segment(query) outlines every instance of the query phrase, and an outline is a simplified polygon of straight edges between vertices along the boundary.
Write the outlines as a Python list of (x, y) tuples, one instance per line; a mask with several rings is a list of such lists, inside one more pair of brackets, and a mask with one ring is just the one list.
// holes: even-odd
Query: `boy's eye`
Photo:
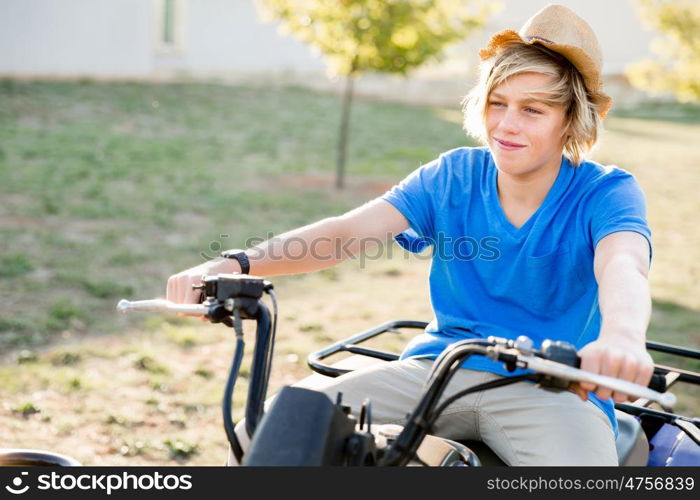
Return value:
[(492, 106), (494, 106), (498, 107), (503, 106), (503, 103), (496, 101), (492, 101), (488, 103)]
[(529, 107), (524, 110), (527, 112), (533, 114), (543, 114), (540, 111), (533, 108), (529, 108)]

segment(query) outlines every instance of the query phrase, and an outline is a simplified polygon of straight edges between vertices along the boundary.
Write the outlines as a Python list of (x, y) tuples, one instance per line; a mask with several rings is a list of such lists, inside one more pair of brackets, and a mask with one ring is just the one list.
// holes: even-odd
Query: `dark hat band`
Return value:
[(524, 38), (529, 41), (534, 39), (543, 41), (551, 44), (555, 44), (556, 42), (550, 40), (543, 37), (537, 36), (528, 36)]

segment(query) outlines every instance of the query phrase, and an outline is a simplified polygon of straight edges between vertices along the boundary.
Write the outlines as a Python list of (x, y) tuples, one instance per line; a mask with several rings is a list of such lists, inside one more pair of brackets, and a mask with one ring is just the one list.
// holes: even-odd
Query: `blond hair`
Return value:
[(538, 44), (517, 43), (507, 47), (496, 56), (481, 63), (479, 81), (462, 101), (464, 114), (464, 130), (471, 136), (486, 142), (485, 118), (488, 99), (494, 89), (509, 78), (522, 73), (538, 73), (553, 76), (553, 81), (549, 86), (531, 91), (545, 94), (544, 102), (550, 105), (564, 107), (566, 118), (564, 130), (566, 135), (563, 149), (563, 153), (575, 166), (579, 165), (596, 144), (601, 121), (598, 112), (601, 103), (586, 89), (583, 78), (579, 72), (567, 58)]

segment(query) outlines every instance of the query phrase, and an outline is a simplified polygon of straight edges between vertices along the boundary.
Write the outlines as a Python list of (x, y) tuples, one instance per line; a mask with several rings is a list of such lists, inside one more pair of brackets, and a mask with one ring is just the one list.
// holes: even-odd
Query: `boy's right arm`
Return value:
[[(386, 241), (409, 228), (409, 224), (406, 218), (392, 205), (380, 197), (340, 216), (327, 218), (306, 226), (288, 232), (265, 241), (246, 251), (250, 264), (250, 275), (268, 276), (311, 272), (334, 266), (350, 257), (367, 251)], [(212, 275), (220, 273), (238, 273), (242, 270), (236, 260), (219, 257), (195, 267), (185, 270), (170, 277), (167, 286), (167, 299), (177, 303), (196, 303), (200, 292), (192, 289), (192, 285), (200, 284), (203, 275)]]

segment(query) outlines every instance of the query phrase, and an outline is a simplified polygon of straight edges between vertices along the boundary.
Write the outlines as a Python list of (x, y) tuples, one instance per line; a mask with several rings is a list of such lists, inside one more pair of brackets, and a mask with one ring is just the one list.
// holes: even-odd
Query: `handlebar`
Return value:
[[(564, 342), (544, 341), (540, 350), (534, 350), (532, 340), (522, 335), (516, 341), (495, 337), (468, 339), (451, 344), (438, 357), (433, 366), (418, 404), (408, 419), (405, 427), (383, 458), (381, 465), (406, 465), (415, 454), (419, 444), (430, 431), (437, 418), (452, 401), (478, 390), (486, 390), (526, 379), (532, 379), (547, 386), (566, 388), (569, 382), (590, 382), (610, 389), (657, 402), (665, 407), (675, 404), (675, 394), (663, 394), (643, 386), (611, 377), (587, 372), (573, 366), (578, 360), (574, 346)], [(460, 364), (472, 355), (480, 355), (504, 364), (509, 372), (521, 368), (532, 370), (534, 374), (507, 377), (468, 388), (457, 393), (438, 405), (441, 396)]]
[[(589, 372), (564, 364), (529, 354), (524, 354), (523, 342), (516, 342), (514, 347), (517, 351), (518, 363), (521, 367), (530, 369), (540, 374), (545, 375), (572, 382), (587, 382), (606, 387), (616, 392), (621, 392), (637, 398), (642, 398), (655, 402), (666, 408), (674, 406), (677, 398), (671, 393), (662, 393), (654, 389), (612, 377)], [(179, 304), (163, 299), (130, 301), (123, 299), (118, 302), (117, 309), (121, 312), (130, 312), (134, 311), (149, 312), (167, 312), (206, 316), (210, 312), (212, 305), (202, 304)], [(663, 382), (656, 378), (650, 386), (663, 386)], [(233, 308), (230, 303), (227, 308)]]
[[(533, 374), (509, 377), (461, 391), (449, 399), (460, 397), (476, 390), (484, 390), (529, 378), (549, 387), (567, 388), (570, 382), (585, 382), (605, 387), (617, 392), (659, 403), (664, 409), (675, 404), (675, 395), (661, 392), (626, 381), (585, 371), (579, 368), (580, 360), (573, 345), (562, 342), (544, 341), (540, 349), (534, 349), (532, 339), (522, 336), (515, 340), (494, 337), (463, 340), (452, 344), (443, 351), (435, 362), (418, 405), (408, 419), (407, 425), (383, 458), (383, 465), (402, 465), (412, 457), (417, 447), (447, 403), (438, 406), (438, 402), (446, 386), (462, 362), (471, 355), (481, 355), (503, 364), (510, 371), (520, 368), (529, 369)], [(223, 406), (225, 428), (236, 457), (241, 461), (242, 453), (233, 429), (230, 404), (243, 348), (241, 319), (253, 319), (257, 322), (256, 348), (246, 411), (246, 429), (251, 437), (263, 412), (263, 404), (268, 382), (277, 320), (277, 311), (272, 284), (256, 276), (220, 274), (203, 278), (205, 301), (200, 304), (179, 304), (163, 299), (131, 301), (121, 299), (116, 308), (121, 312), (138, 311), (180, 313), (207, 317), (215, 323), (221, 322), (236, 329), (238, 343), (225, 393)], [(271, 325), (268, 309), (260, 299), (265, 292), (272, 297), (274, 308), (274, 320)], [(376, 355), (377, 351), (361, 349), (360, 354)], [(351, 347), (343, 344), (343, 350), (355, 352)]]
[(520, 354), (519, 359), (523, 366), (533, 370), (538, 373), (574, 382), (587, 382), (638, 398), (643, 398), (658, 403), (663, 407), (673, 407), (676, 402), (676, 396), (672, 393), (661, 393), (648, 387), (612, 377), (593, 373), (534, 356)]

